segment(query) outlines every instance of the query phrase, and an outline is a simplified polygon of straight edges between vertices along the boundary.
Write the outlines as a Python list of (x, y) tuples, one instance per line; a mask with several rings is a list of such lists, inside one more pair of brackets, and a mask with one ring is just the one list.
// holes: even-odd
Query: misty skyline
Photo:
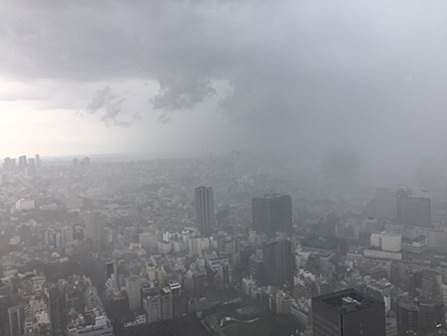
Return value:
[(447, 1), (443, 0), (99, 0), (0, 0), (0, 336), (68, 336), (191, 335), (324, 336), (447, 335), (447, 57)]
[(321, 161), (338, 151), (352, 153), (366, 166), (384, 169), (417, 165), (424, 160), (444, 161), (447, 141), (444, 130), (446, 120), (444, 87), (446, 63), (444, 54), (447, 39), (445, 13), (447, 5), (441, 1), (334, 1), (283, 1), (275, 2), (247, 0), (243, 1), (139, 1), (131, 3), (117, 1), (77, 2), (76, 6), (67, 2), (42, 1), (21, 3), (4, 0), (0, 6), (0, 108), (2, 112), (0, 127), (0, 150), (5, 156), (26, 153), (49, 155), (92, 153), (122, 153), (182, 156), (229, 152), (235, 150), (283, 154), (304, 161)]

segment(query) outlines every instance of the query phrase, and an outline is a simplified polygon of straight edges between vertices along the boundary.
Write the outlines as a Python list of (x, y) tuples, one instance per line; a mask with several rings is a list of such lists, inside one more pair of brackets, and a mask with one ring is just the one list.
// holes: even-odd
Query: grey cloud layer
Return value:
[(123, 104), (126, 99), (115, 94), (109, 86), (107, 86), (102, 89), (98, 90), (91, 100), (89, 102), (86, 108), (87, 113), (99, 116), (99, 119), (107, 125), (110, 126), (122, 126), (126, 127), (138, 117), (134, 115), (130, 116), (123, 111)]
[[(424, 155), (427, 148), (447, 143), (446, 138), (433, 135), (443, 131), (441, 124), (445, 122), (446, 94), (447, 3), (440, 0), (352, 1), (318, 1), (134, 1), (26, 2), (4, 1), (0, 13), (0, 72), (17, 77), (60, 78), (81, 81), (115, 81), (124, 78), (137, 78), (160, 81), (160, 92), (151, 101), (154, 108), (161, 111), (161, 121), (169, 120), (171, 112), (178, 110), (190, 110), (216, 93), (214, 81), (226, 81), (232, 90), (220, 102), (219, 109), (239, 124), (246, 125), (246, 135), (252, 142), (270, 146), (269, 137), (281, 145), (322, 148), (338, 143), (387, 157), (403, 151), (408, 157)], [(120, 99), (107, 97), (95, 97), (89, 111), (96, 113), (95, 99), (102, 100), (103, 119), (111, 121), (120, 120)], [(420, 140), (415, 140), (416, 132)]]

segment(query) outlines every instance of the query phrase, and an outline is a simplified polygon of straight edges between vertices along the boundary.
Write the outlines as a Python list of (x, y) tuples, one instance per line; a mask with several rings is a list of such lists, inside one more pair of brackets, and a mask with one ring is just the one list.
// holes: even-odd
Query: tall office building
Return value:
[(396, 199), (396, 219), (397, 223), (403, 225), (418, 226), (429, 227), (432, 225), (431, 212), (431, 200), (429, 196), (425, 193), (414, 194), (410, 190), (406, 189), (401, 189), (397, 192)]
[(195, 188), (195, 209), (196, 221), (201, 234), (204, 236), (210, 236), (215, 223), (215, 215), (213, 191), (211, 187), (201, 186)]
[(85, 225), (85, 236), (92, 241), (96, 251), (99, 252), (105, 247), (106, 243), (105, 220), (103, 216), (99, 212), (93, 211), (88, 214)]
[(171, 292), (172, 296), (173, 306), (173, 318), (179, 318), (188, 311), (188, 299), (187, 297), (183, 295), (182, 285), (180, 283), (176, 282), (170, 282), (169, 284), (169, 288)]
[(66, 304), (65, 285), (62, 280), (57, 283), (53, 283), (49, 284), (48, 292), (49, 296), (48, 301), (49, 314), (51, 330), (51, 336), (65, 336), (67, 333), (67, 319)]
[(286, 239), (280, 239), (272, 241), (266, 243), (263, 248), (263, 256), (264, 278), (265, 284), (279, 287), (284, 285), (293, 286), (293, 278), (295, 270), (295, 259), (293, 254), (291, 241)]
[(148, 324), (162, 320), (161, 319), (161, 310), (160, 289), (155, 287), (151, 288), (144, 289), (143, 306), (146, 316), (146, 320)]
[(368, 216), (380, 219), (394, 219), (396, 216), (396, 194), (393, 189), (383, 188), (377, 188), (374, 199), (368, 204), (367, 208), (367, 212)]
[(445, 326), (445, 320), (444, 305), (438, 300), (415, 299), (408, 296), (400, 297), (397, 303), (397, 322), (398, 336), (415, 335), (420, 335), (422, 336), (434, 334), (437, 329)]
[(260, 198), (254, 198), (252, 201), (252, 216), (254, 229), (259, 233), (264, 233), (269, 236), (274, 236), (278, 232), (283, 232), (287, 233), (290, 232), (292, 225), (292, 200), (290, 195), (276, 194), (270, 194)]
[(345, 290), (312, 298), (312, 320), (313, 336), (385, 336), (385, 307), (383, 301), (367, 296), (353, 289)]
[(125, 279), (125, 287), (128, 297), (130, 310), (135, 311), (139, 310), (141, 307), (141, 289), (143, 285), (143, 279), (139, 276), (135, 275), (131, 275)]
[(111, 293), (113, 295), (109, 295), (106, 299), (105, 305), (107, 314), (111, 321), (120, 323), (128, 319), (132, 315), (129, 306), (129, 299), (126, 292), (123, 289), (122, 291), (118, 291)]
[(160, 298), (161, 302), (161, 319), (164, 320), (172, 320), (174, 317), (173, 295), (169, 287), (166, 287), (161, 290), (161, 294)]
[(156, 287), (145, 290), (145, 296), (143, 299), (143, 306), (146, 315), (147, 323), (151, 323), (163, 320), (172, 320), (174, 317), (174, 295), (169, 287), (162, 288), (162, 289)]
[(24, 334), (24, 308), (21, 304), (16, 306), (11, 307), (8, 309), (9, 331), (9, 336), (23, 336)]
[(427, 269), (422, 269), (424, 270), (419, 270), (409, 275), (409, 294), (413, 297), (417, 297), (429, 300), (434, 301), (440, 298), (441, 296), (442, 278), (442, 274), (433, 270)]

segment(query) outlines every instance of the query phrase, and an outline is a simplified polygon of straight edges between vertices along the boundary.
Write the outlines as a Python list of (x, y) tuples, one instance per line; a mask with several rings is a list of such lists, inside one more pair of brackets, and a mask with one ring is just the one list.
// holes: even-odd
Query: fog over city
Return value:
[(447, 2), (442, 0), (140, 0), (130, 1), (0, 0), (0, 336), (116, 336), (147, 335), (366, 336), (446, 335), (447, 262)]

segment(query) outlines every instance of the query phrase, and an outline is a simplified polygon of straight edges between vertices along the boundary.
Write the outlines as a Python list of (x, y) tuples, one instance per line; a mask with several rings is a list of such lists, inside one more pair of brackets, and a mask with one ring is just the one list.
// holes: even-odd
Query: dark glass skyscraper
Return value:
[(263, 248), (263, 258), (264, 276), (265, 284), (270, 285), (279, 286), (286, 285), (291, 286), (293, 283), (293, 279), (295, 268), (295, 261), (292, 249), (291, 241), (286, 239), (279, 239), (281, 240), (276, 240), (266, 243)]
[(209, 236), (211, 233), (215, 223), (214, 200), (213, 191), (211, 187), (201, 186), (195, 188), (195, 212), (197, 225), (201, 234), (204, 236)]
[(292, 225), (292, 201), (290, 195), (276, 194), (270, 194), (260, 198), (254, 198), (252, 201), (252, 213), (254, 229), (259, 233), (264, 233), (270, 237), (274, 236), (276, 232), (290, 232)]
[(51, 336), (63, 336), (67, 334), (67, 317), (66, 304), (65, 289), (65, 285), (62, 280), (56, 283), (49, 284), (48, 292), (49, 296), (48, 300), (49, 314), (51, 329)]
[(312, 318), (313, 336), (385, 336), (385, 309), (383, 301), (367, 296), (353, 289), (345, 290), (312, 298)]

